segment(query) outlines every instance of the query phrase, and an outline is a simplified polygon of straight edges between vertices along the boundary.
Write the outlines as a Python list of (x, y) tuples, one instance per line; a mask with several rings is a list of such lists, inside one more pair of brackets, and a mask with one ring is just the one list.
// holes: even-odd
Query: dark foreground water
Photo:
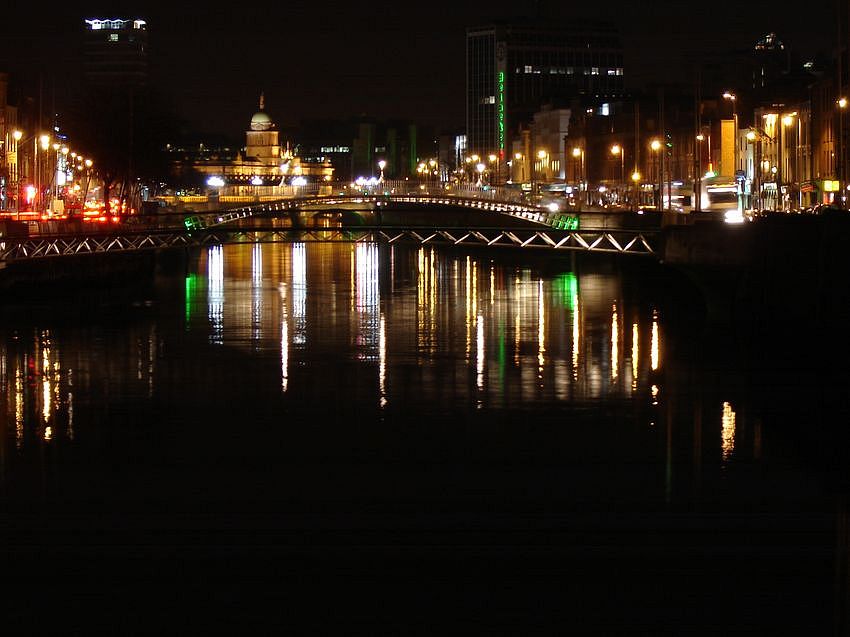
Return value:
[(0, 470), (3, 545), (1, 630), (34, 633), (47, 626), (67, 633), (188, 632), (346, 634), (534, 633), (820, 635), (845, 634), (850, 540), (846, 498), (847, 359), (839, 347), (847, 334), (814, 335), (772, 316), (779, 338), (755, 344), (737, 335), (754, 331), (712, 327), (682, 278), (644, 261), (589, 258), (548, 261), (514, 252), (464, 254), (405, 247), (295, 244), (213, 247), (190, 259), (189, 273), (127, 283), (126, 290), (59, 291), (22, 301), (6, 298), (0, 332)]

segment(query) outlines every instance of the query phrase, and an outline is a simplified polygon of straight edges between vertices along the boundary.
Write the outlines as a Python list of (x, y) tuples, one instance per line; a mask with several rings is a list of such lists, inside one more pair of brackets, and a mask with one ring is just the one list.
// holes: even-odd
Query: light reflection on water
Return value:
[[(279, 359), (280, 390), (286, 394), (298, 377), (310, 377), (312, 359), (328, 357), (359, 361), (355, 374), (375, 378), (373, 404), (395, 403), (394, 387), (404, 386), (393, 375), (413, 362), (420, 370), (416, 392), (424, 402), (446, 398), (478, 406), (533, 406), (536, 401), (577, 401), (658, 397), (662, 380), (656, 373), (661, 367), (663, 329), (659, 310), (649, 305), (628, 307), (616, 276), (569, 271), (545, 277), (534, 274), (528, 267), (495, 264), (484, 257), (445, 254), (430, 247), (406, 249), (380, 247), (376, 244), (330, 245), (295, 243), (289, 245), (211, 246), (200, 255), (197, 273), (186, 276), (184, 333), (249, 357), (252, 351), (264, 356), (274, 351)], [(48, 330), (42, 330), (23, 359), (10, 357), (5, 349), (0, 361), (3, 383), (21, 443), (24, 415), (35, 401), (41, 413), (41, 431), (72, 401), (71, 382), (76, 370), (61, 361), (61, 347)], [(157, 382), (157, 329), (153, 323), (136, 339), (134, 375), (153, 397)], [(630, 351), (621, 347), (624, 318), (629, 317), (632, 335)], [(40, 380), (41, 395), (23, 391), (33, 374)], [(650, 348), (639, 348), (640, 333), (650, 333)]]
[[(677, 359), (667, 315), (652, 291), (614, 269), (585, 265), (545, 268), (425, 247), (297, 243), (208, 247), (200, 253), (183, 282), (151, 306), (93, 324), (54, 325), (50, 316), (22, 327), (0, 326), (0, 423), (5, 433), (0, 452), (0, 484), (6, 493), (24, 492), (30, 470), (80, 454), (100, 485), (114, 479), (117, 491), (135, 487), (138, 498), (167, 498), (183, 489), (201, 501), (219, 489), (235, 500), (254, 496), (314, 498), (324, 503), (361, 498), (372, 503), (391, 501), (440, 502), (450, 493), (455, 501), (500, 511), (507, 501), (551, 497), (559, 513), (590, 504), (615, 512), (646, 501), (659, 508), (694, 510), (729, 500), (746, 511), (746, 494), (774, 489), (751, 468), (771, 461), (771, 430), (757, 418), (748, 421), (740, 397), (695, 381), (686, 356)], [(92, 483), (72, 475), (74, 462), (40, 473), (38, 479), (62, 494), (83, 496)]]

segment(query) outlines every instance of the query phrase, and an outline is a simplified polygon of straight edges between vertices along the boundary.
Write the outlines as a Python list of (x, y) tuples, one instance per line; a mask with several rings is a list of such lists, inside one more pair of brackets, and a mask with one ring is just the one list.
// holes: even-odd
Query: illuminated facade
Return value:
[(489, 25), (467, 29), (467, 70), (466, 117), (469, 152), (484, 157), (495, 154), (504, 162), (521, 125), (528, 125), (545, 102), (568, 101), (579, 96), (603, 97), (621, 95), (624, 87), (623, 53), (619, 38), (614, 28), (606, 23), (573, 21), (567, 26), (532, 24)]
[(233, 160), (219, 159), (198, 159), (187, 164), (183, 164), (178, 168), (194, 170), (202, 175), (205, 183), (220, 189), (220, 194), (233, 195), (256, 194), (275, 194), (273, 188), (332, 180), (334, 172), (330, 159), (324, 156), (308, 162), (296, 155), (288, 142), (281, 146), (279, 129), (265, 111), (264, 96), (260, 95), (259, 109), (252, 117), (246, 136), (245, 148)]

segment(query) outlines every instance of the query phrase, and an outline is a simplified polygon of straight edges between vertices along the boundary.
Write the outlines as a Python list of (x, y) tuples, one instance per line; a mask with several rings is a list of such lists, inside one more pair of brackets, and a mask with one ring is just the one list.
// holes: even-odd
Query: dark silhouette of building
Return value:
[(507, 24), (492, 24), (468, 28), (466, 36), (466, 87), (466, 121), (469, 153), (485, 156), (496, 154), (504, 161), (511, 147), (512, 139), (518, 136), (521, 125), (527, 125), (543, 103), (569, 100), (581, 96), (612, 97), (622, 94), (624, 87), (624, 68), (622, 44), (617, 30), (609, 22), (573, 20), (563, 25), (534, 21)]
[(92, 18), (85, 20), (86, 28), (84, 44), (84, 79), (89, 86), (136, 87), (143, 86), (147, 83), (148, 73), (148, 58), (146, 21), (139, 19), (106, 19)]

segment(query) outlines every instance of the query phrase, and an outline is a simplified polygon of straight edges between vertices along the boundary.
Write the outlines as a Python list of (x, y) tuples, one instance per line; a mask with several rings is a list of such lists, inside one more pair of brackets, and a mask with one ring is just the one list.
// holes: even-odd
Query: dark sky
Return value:
[[(74, 38), (79, 37), (85, 17), (142, 17), (148, 21), (153, 79), (179, 112), (199, 130), (240, 136), (254, 110), (260, 90), (266, 93), (266, 109), (280, 125), (290, 126), (307, 117), (343, 118), (363, 113), (380, 117), (404, 117), (440, 127), (464, 126), (464, 28), (490, 20), (534, 15), (535, 3), (489, 1), (464, 4), (445, 2), (388, 3), (266, 2), (230, 2), (225, 10), (212, 5), (175, 2), (149, 2), (71, 3), (45, 11), (43, 3), (16, 3), (2, 29), (0, 69), (33, 71), (39, 68), (60, 78), (57, 102), (61, 109), (62, 76), (71, 77), (69, 52)], [(581, 10), (581, 15), (614, 19), (620, 24), (626, 54), (627, 82), (632, 85), (651, 80), (670, 80), (690, 73), (684, 56), (731, 47), (746, 47), (768, 31), (775, 30), (786, 43), (806, 56), (833, 47), (835, 22), (822, 13), (803, 20), (800, 12), (785, 11), (775, 0), (720, 5), (705, 2), (692, 5), (671, 0), (649, 2), (610, 0)], [(579, 14), (573, 3), (542, 3), (541, 12), (553, 21), (565, 21)]]

